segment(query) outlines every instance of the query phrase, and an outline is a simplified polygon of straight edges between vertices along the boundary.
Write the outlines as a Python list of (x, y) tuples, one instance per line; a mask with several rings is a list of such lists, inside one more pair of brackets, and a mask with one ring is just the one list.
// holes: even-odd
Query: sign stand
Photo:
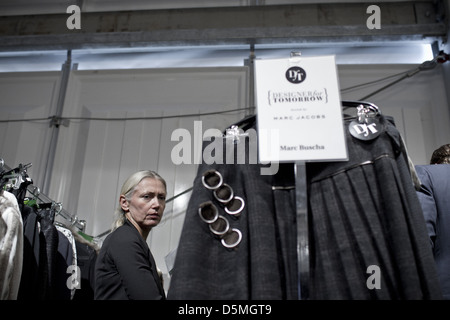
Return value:
[(306, 169), (306, 165), (304, 161), (296, 161), (295, 164), (296, 211), (297, 241), (297, 264), (299, 286), (298, 289), (298, 299), (308, 299), (309, 295), (309, 248), (308, 215), (308, 197), (307, 192)]
[(259, 159), (261, 163), (273, 162), (293, 162), (295, 171), (296, 222), (297, 244), (298, 299), (304, 300), (309, 299), (310, 291), (310, 264), (309, 243), (308, 192), (306, 169), (306, 162), (315, 161), (344, 161), (348, 159), (342, 116), (341, 104), (335, 56), (326, 56), (302, 58), (300, 52), (292, 52), (289, 59), (280, 59), (254, 60), (255, 74), (255, 86), (258, 128), (258, 141)]

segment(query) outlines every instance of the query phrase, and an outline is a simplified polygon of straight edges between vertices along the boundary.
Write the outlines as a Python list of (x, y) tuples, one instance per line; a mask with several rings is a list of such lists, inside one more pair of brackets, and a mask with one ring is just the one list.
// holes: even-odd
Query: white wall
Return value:
[[(367, 99), (378, 106), (383, 114), (393, 116), (407, 146), (409, 155), (415, 164), (428, 164), (433, 151), (440, 146), (450, 142), (450, 118), (444, 82), (442, 64), (433, 69), (422, 71), (398, 83)], [(378, 84), (364, 87), (350, 91), (344, 90), (350, 87), (417, 69), (417, 65), (400, 65), (339, 65), (340, 88), (344, 93), (340, 96), (344, 100), (358, 100), (391, 83), (399, 77), (395, 77)]]
[[(46, 119), (55, 114), (60, 84), (60, 72), (32, 72), (28, 73), (0, 73), (0, 120), (35, 119)], [(0, 122), (0, 158), (4, 159), (5, 163), (11, 167), (15, 167), (21, 164), (32, 163), (32, 167), (28, 170), (29, 175), (38, 184), (44, 180), (51, 134), (48, 120), (39, 120), (26, 122)]]

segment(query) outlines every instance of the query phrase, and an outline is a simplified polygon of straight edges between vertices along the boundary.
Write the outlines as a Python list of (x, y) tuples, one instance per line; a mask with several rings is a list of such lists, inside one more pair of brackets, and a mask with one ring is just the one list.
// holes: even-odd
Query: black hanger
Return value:
[[(380, 108), (374, 104), (369, 102), (361, 101), (340, 101), (344, 112), (344, 120), (353, 119), (358, 119), (358, 123), (363, 123), (369, 118), (373, 118), (381, 114)], [(353, 111), (351, 114), (347, 113), (349, 111)]]

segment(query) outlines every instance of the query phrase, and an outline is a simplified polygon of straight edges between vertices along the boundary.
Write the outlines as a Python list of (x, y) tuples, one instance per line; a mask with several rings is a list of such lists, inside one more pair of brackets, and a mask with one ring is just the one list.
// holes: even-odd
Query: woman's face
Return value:
[(136, 187), (129, 202), (127, 201), (124, 196), (121, 196), (121, 204), (122, 208), (125, 212), (129, 212), (134, 221), (144, 230), (148, 230), (157, 225), (158, 225), (162, 218), (163, 212), (165, 208), (166, 190), (163, 183), (159, 180), (154, 178), (144, 178)]

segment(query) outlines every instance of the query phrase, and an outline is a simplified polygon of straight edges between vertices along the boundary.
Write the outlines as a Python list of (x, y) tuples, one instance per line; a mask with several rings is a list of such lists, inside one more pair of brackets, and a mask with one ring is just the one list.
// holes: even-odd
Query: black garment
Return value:
[(39, 233), (38, 218), (34, 210), (30, 207), (23, 205), (21, 211), (24, 231), (23, 254), (23, 266), (20, 285), (17, 300), (44, 300), (43, 289), (39, 287), (39, 283), (40, 276), (39, 272), (40, 258), (40, 240)]
[(95, 273), (95, 285), (94, 296), (96, 300), (150, 300), (165, 299), (165, 294), (159, 277), (154, 259), (147, 244), (138, 231), (127, 219), (124, 224), (107, 236), (103, 243), (96, 262)]
[[(317, 299), (441, 299), (441, 289), (439, 285), (435, 266), (430, 248), (425, 222), (412, 180), (410, 169), (400, 135), (395, 126), (392, 118), (381, 116), (380, 120), (386, 131), (374, 140), (362, 141), (347, 135), (349, 161), (342, 163), (332, 163), (326, 164), (312, 163), (308, 165), (311, 229), (311, 297)], [(379, 268), (381, 288), (368, 290), (369, 266), (375, 266)]]
[[(428, 243), (424, 220), (413, 185), (400, 136), (391, 118), (380, 116), (380, 120), (387, 129), (373, 141), (362, 141), (353, 137), (346, 131), (349, 160), (339, 162), (307, 163), (307, 169), (309, 209), (310, 299), (441, 299), (434, 262)], [(178, 247), (168, 295), (168, 299), (298, 299), (296, 214), (294, 167), (292, 163), (283, 163), (275, 175), (261, 175), (262, 165), (251, 164), (247, 153), (245, 164), (207, 164), (207, 158), (199, 167)], [(238, 228), (242, 233), (242, 239), (238, 247), (230, 250), (223, 246), (220, 239), (210, 231), (208, 224), (201, 220), (198, 211), (200, 204), (211, 201), (228, 220), (231, 228)], [(246, 205), (239, 217), (231, 217), (214, 197), (212, 191), (204, 187), (201, 180), (203, 173), (212, 168), (220, 172), (225, 183), (230, 185), (235, 195), (244, 198)], [(380, 268), (381, 289), (369, 289), (367, 282), (370, 275), (368, 268), (375, 265)], [(251, 124), (243, 130), (256, 127), (254, 116), (244, 121)], [(226, 141), (231, 139), (223, 139), (223, 155), (228, 153)], [(245, 140), (241, 137), (235, 148)], [(246, 148), (248, 153), (249, 144), (246, 138)], [(345, 121), (346, 129), (351, 121)]]
[(75, 240), (77, 255), (77, 264), (80, 269), (81, 273), (80, 278), (80, 288), (76, 290), (74, 295), (73, 300), (94, 300), (95, 269), (95, 265), (97, 257), (97, 253), (95, 249), (89, 245), (85, 243)]
[(72, 296), (71, 288), (67, 285), (67, 281), (71, 274), (67, 272), (69, 266), (73, 265), (73, 260), (74, 254), (73, 250), (72, 245), (66, 235), (64, 235), (61, 231), (57, 230), (58, 234), (58, 244), (57, 251), (55, 257), (55, 266), (54, 270), (55, 274), (54, 297), (59, 300), (71, 300), (71, 294)]
[[(177, 251), (168, 295), (168, 299), (215, 299), (232, 300), (236, 299), (253, 300), (297, 299), (297, 274), (295, 220), (295, 183), (292, 164), (281, 164), (277, 175), (261, 175), (261, 169), (268, 167), (252, 163), (249, 153), (250, 146), (248, 137), (241, 137), (240, 143), (234, 146), (229, 139), (217, 139), (205, 144), (203, 151), (217, 143), (223, 150), (219, 149), (211, 153), (212, 158), (222, 151), (223, 157), (233, 154), (233, 164), (210, 164), (209, 152), (204, 152), (203, 163), (199, 166), (198, 173), (194, 181), (193, 192), (187, 210), (184, 224)], [(225, 211), (223, 206), (215, 199), (211, 190), (205, 188), (202, 183), (202, 173), (214, 169), (223, 175), (223, 182), (231, 186), (235, 196), (244, 198), (245, 206), (239, 217), (231, 217)], [(210, 201), (215, 204), (220, 214), (229, 221), (230, 229), (235, 228), (241, 231), (242, 239), (236, 248), (230, 249), (224, 247), (220, 238), (211, 232), (208, 224), (200, 219), (198, 211), (200, 204)], [(235, 148), (245, 146), (245, 161), (239, 161), (242, 155)], [(244, 130), (254, 128), (255, 124), (253, 119), (252, 125)], [(272, 186), (278, 186), (274, 191)]]
[(40, 256), (39, 260), (40, 262), (39, 266), (40, 282), (39, 287), (42, 291), (44, 295), (44, 300), (58, 299), (57, 294), (57, 284), (58, 280), (57, 275), (57, 254), (59, 238), (58, 232), (54, 224), (54, 212), (50, 209), (41, 209), (36, 211), (40, 225)]
[(439, 278), (442, 289), (444, 299), (450, 300), (450, 164), (439, 164), (437, 165), (422, 165), (416, 166), (416, 170), (422, 185), (420, 190), (417, 194), (422, 207), (425, 219), (427, 224), (430, 244), (433, 251)]

